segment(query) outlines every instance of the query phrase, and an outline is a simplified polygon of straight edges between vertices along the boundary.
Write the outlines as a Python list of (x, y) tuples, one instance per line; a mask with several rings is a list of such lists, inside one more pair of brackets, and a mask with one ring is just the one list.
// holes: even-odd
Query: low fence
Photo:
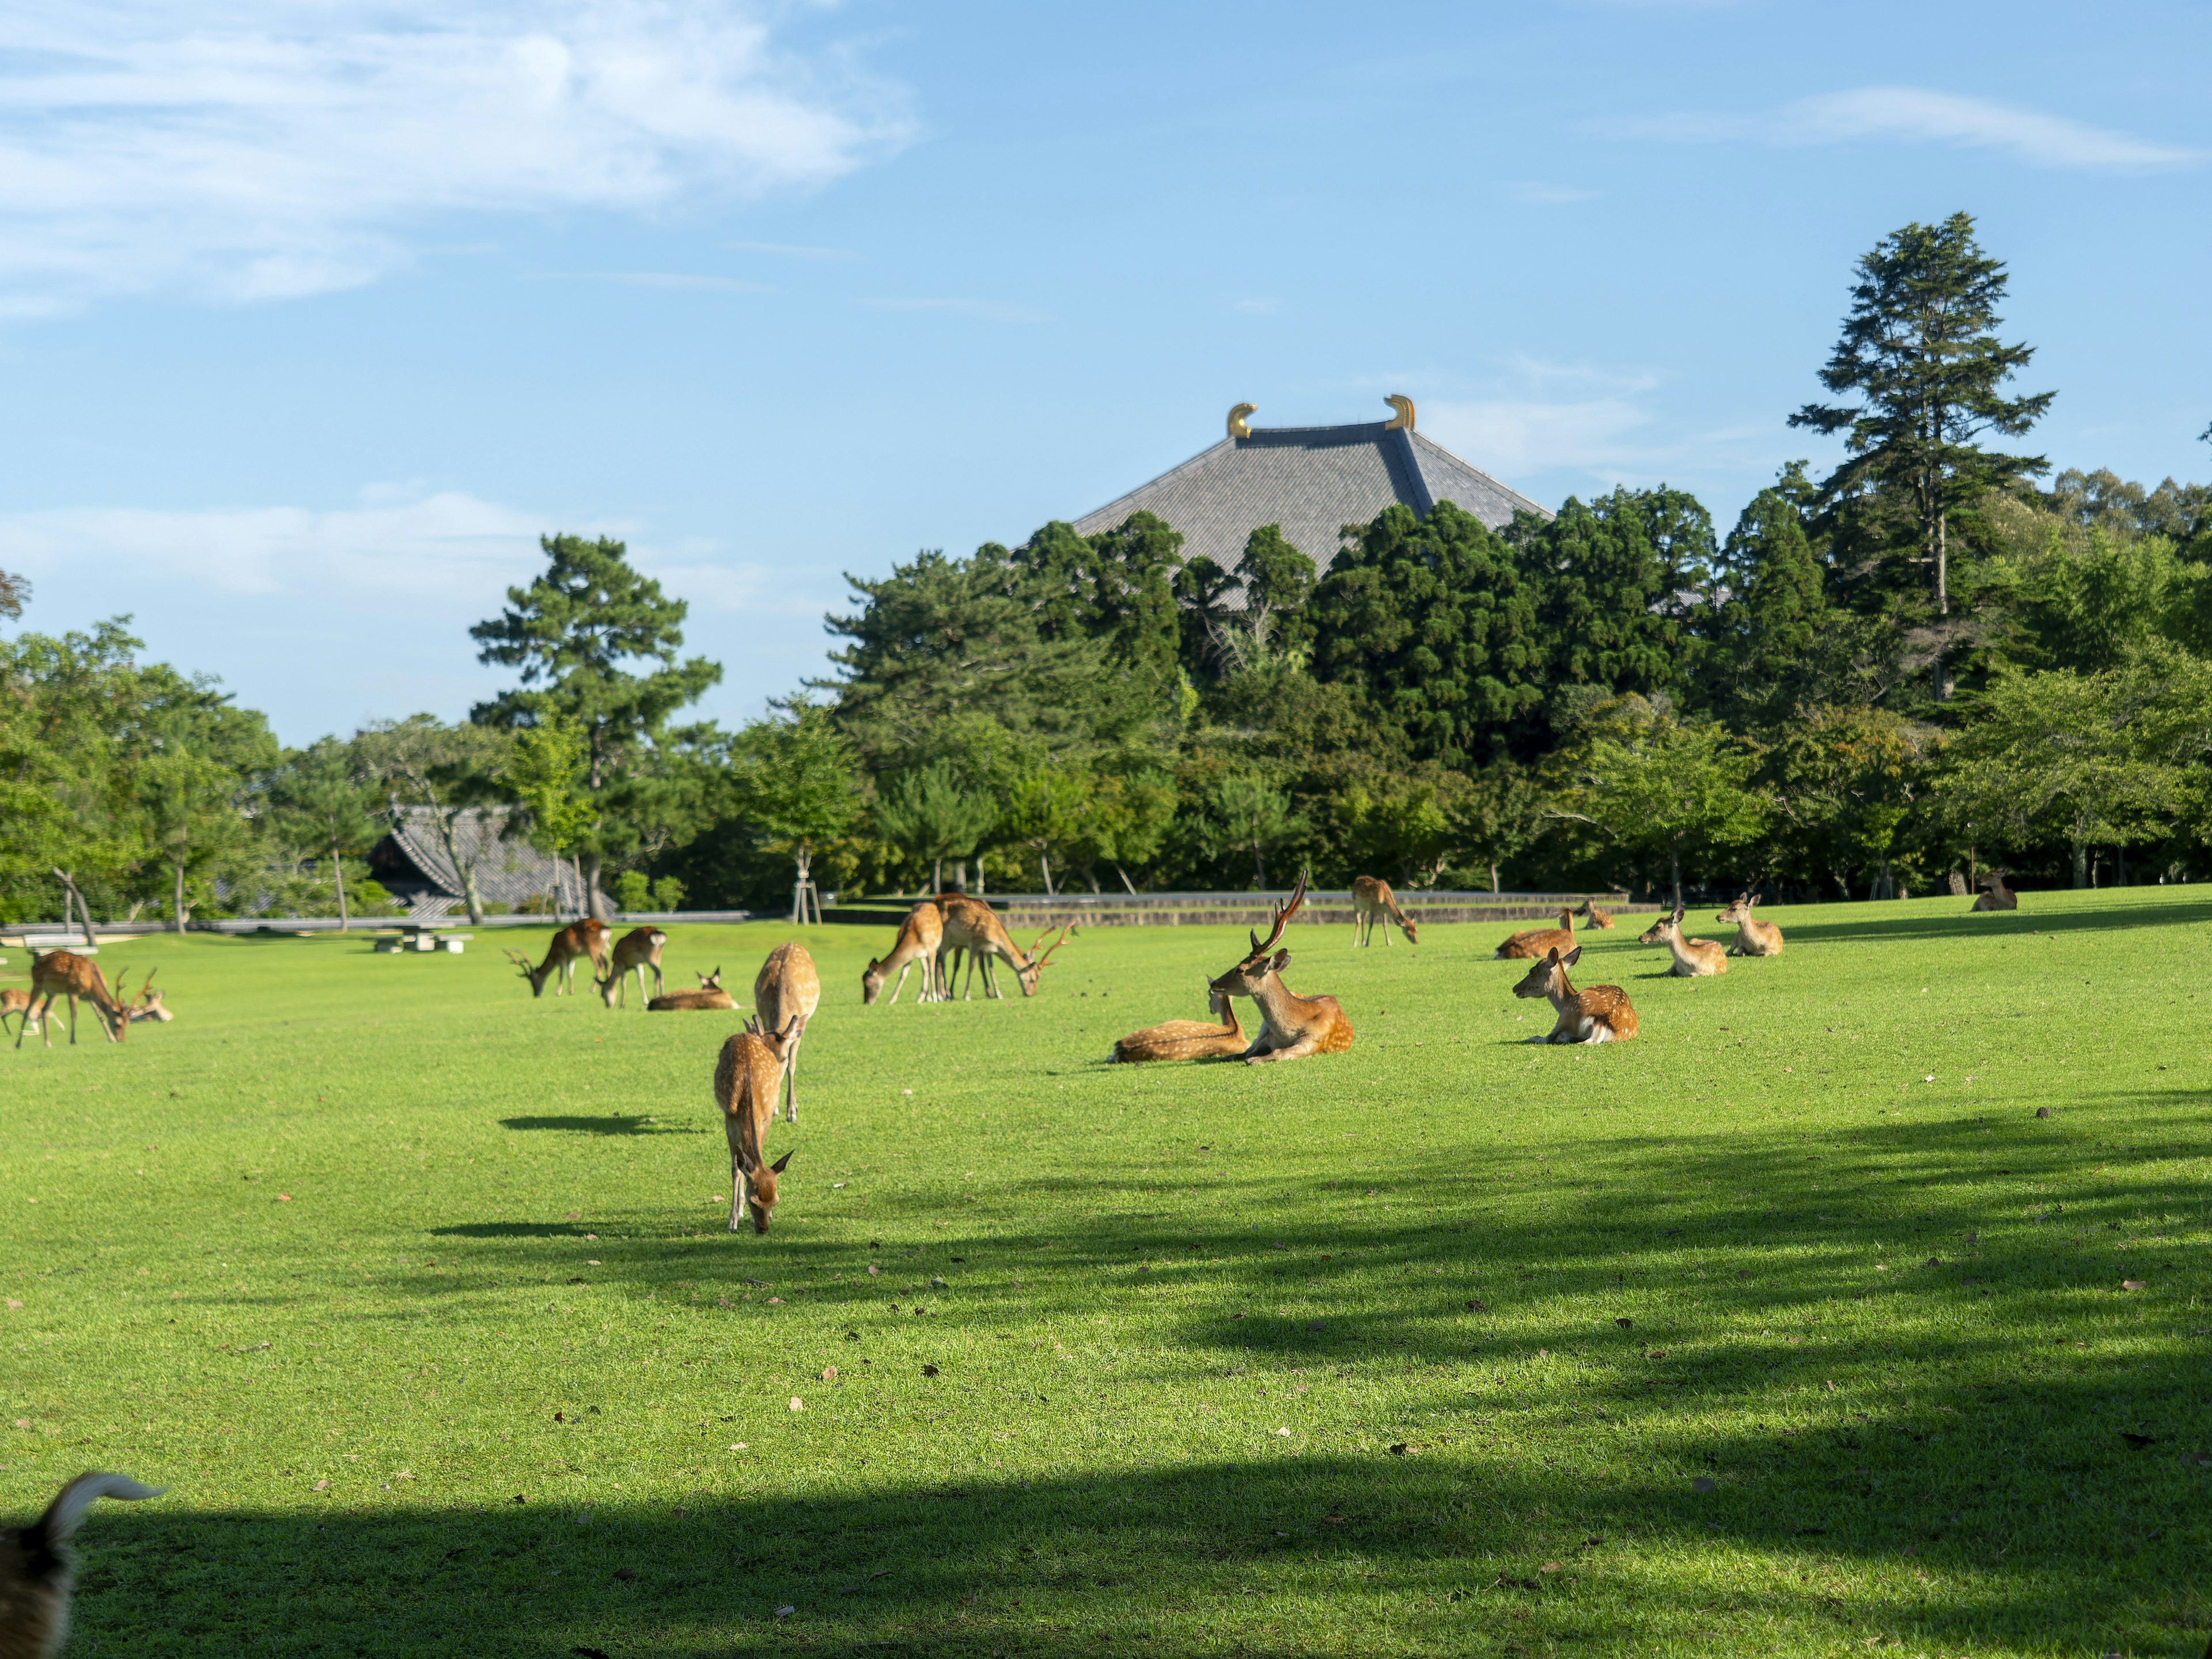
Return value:
[[(1275, 908), (1291, 896), (1284, 891), (1109, 894), (979, 894), (1000, 913), (1011, 930), (1056, 927), (1070, 922), (1086, 927), (1156, 926), (1270, 926)], [(1591, 901), (1622, 915), (1657, 912), (1656, 903), (1632, 903), (1624, 892), (1523, 893), (1439, 890), (1397, 894), (1399, 908), (1416, 923), (1486, 923), (1555, 919), (1559, 910)], [(838, 905), (823, 910), (823, 922), (892, 927), (922, 895)], [(1349, 890), (1311, 891), (1293, 925), (1350, 925), (1356, 917)]]

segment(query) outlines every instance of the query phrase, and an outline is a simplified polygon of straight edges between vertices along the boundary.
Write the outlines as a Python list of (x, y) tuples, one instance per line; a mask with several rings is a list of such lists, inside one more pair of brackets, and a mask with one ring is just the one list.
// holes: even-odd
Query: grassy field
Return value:
[[(730, 1016), (611, 1014), (593, 997), (535, 1001), (483, 935), (467, 957), (377, 957), (358, 940), (161, 939), (108, 946), (106, 966), (159, 972), (178, 1018), (109, 1044), (0, 1051), (1, 1514), (23, 1518), (80, 1468), (123, 1468), (172, 1492), (94, 1515), (74, 1652), (125, 1655), (1302, 1654), (2200, 1654), (2207, 1643), (2212, 1413), (2205, 1181), (2212, 1043), (2197, 1006), (2212, 909), (2191, 888), (2027, 896), (2018, 915), (1969, 917), (1959, 899), (1776, 911), (1789, 951), (1705, 981), (1670, 981), (1627, 926), (1591, 945), (1582, 975), (1629, 989), (1644, 1036), (1595, 1049), (1521, 1047), (1551, 1014), (1509, 994), (1521, 967), (1487, 959), (1500, 928), (1446, 928), (1354, 955), (1348, 927), (1295, 929), (1291, 986), (1339, 995), (1359, 1031), (1351, 1053), (1274, 1067), (1105, 1066), (1115, 1034), (1203, 1009), (1201, 980), (1242, 954), (1241, 931), (1096, 929), (1066, 945), (1035, 1001), (862, 1008), (859, 973), (889, 930), (804, 931), (829, 988), (801, 1058), (800, 1122), (770, 1139), (796, 1151), (771, 1234), (727, 1234), (728, 1160), (708, 1085)], [(781, 927), (673, 930), (670, 984), (720, 963), (740, 995)]]

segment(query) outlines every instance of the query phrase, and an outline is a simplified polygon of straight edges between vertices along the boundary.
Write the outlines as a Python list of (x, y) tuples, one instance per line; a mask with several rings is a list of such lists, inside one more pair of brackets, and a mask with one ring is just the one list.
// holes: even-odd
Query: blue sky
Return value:
[(726, 666), (706, 712), (735, 721), (824, 667), (822, 614), (844, 602), (843, 571), (877, 574), (923, 546), (960, 551), (1097, 507), (1215, 440), (1230, 404), (1253, 401), (1261, 426), (1377, 419), (1389, 392), (1416, 398), (1423, 431), (1538, 500), (1663, 481), (1697, 491), (1723, 526), (1784, 460), (1824, 452), (1786, 425), (1834, 340), (1854, 259), (1893, 228), (1966, 209), (2014, 275), (2006, 332), (2039, 349), (2021, 388), (2060, 393), (2034, 441), (2057, 465), (2209, 477), (2212, 177), (2212, 10), (2191, 5), (1611, 3), (1397, 6), (632, 3), (17, 0), (0, 21), (0, 556), (37, 584), (23, 626), (58, 631), (127, 610), (156, 655), (219, 677), (293, 741), (421, 708), (456, 716), (494, 684), (465, 634), (537, 566), (540, 530), (612, 532), (691, 607), (690, 644)]

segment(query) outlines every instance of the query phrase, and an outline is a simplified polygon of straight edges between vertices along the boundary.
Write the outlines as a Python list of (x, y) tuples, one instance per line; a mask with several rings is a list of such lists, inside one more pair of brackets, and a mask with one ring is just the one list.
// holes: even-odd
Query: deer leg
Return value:
[(70, 1017), (70, 1046), (76, 1046), (76, 1024), (77, 999), (73, 991), (69, 996)]
[(741, 1232), (740, 1218), (744, 1212), (747, 1184), (738, 1154), (733, 1146), (732, 1152), (731, 1173), (732, 1185), (731, 1210), (727, 1230), (733, 1233)]
[(1249, 1052), (1243, 1058), (1246, 1064), (1259, 1064), (1305, 1057), (1317, 1051), (1317, 1039), (1307, 1037), (1280, 1048), (1258, 1052)]
[(786, 1068), (786, 1091), (785, 1116), (787, 1123), (796, 1124), (795, 1096), (796, 1062), (803, 1039), (804, 1023), (794, 1036), (792, 1049)]

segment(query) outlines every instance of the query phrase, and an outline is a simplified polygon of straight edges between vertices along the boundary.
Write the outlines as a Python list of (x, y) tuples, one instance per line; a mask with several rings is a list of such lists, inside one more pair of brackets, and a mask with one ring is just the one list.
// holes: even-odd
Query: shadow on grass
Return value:
[(640, 1115), (615, 1115), (605, 1116), (565, 1115), (526, 1115), (505, 1118), (499, 1121), (505, 1128), (520, 1131), (555, 1131), (603, 1136), (688, 1135), (707, 1133), (695, 1127), (660, 1123), (653, 1116)]
[[(586, 1227), (580, 1223), (531, 1222), (459, 1224), (428, 1229), (431, 1237), (490, 1239), (544, 1238), (582, 1241), (586, 1237)], [(421, 1287), (426, 1294), (440, 1289), (455, 1288), (427, 1282)]]
[(2102, 909), (2039, 914), (2027, 908), (2012, 912), (1971, 913), (1967, 900), (1960, 899), (1956, 913), (1828, 922), (1806, 916), (1792, 920), (1784, 929), (1787, 941), (1802, 943), (1856, 940), (1919, 940), (1954, 938), (2005, 938), (2171, 927), (2212, 923), (2212, 901), (2118, 902)]

